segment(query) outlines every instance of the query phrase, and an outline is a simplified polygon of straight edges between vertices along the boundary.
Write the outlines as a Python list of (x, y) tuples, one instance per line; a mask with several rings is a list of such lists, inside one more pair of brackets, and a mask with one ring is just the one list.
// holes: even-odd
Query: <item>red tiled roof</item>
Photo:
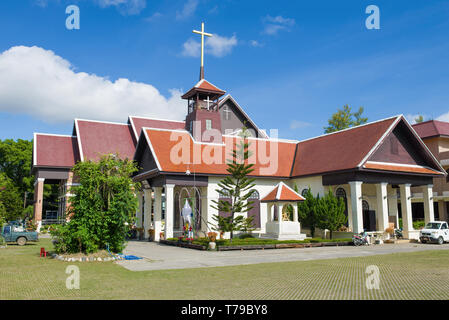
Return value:
[(214, 85), (207, 81), (208, 80), (202, 79), (204, 80), (200, 80), (195, 86), (195, 88), (197, 88), (209, 91), (213, 91), (220, 92), (224, 93), (224, 91), (218, 88)]
[(120, 158), (125, 159), (125, 158), (132, 159), (135, 151), (135, 147), (133, 138), (129, 124), (125, 124), (76, 119), (75, 121), (76, 133), (81, 151), (81, 160), (84, 161), (91, 160), (96, 161), (104, 154), (109, 154), (114, 153), (118, 154)]
[(298, 143), (294, 164), (291, 177), (309, 175), (314, 175), (323, 173), (357, 168), (366, 156), (392, 125), (399, 117), (394, 117), (388, 119), (363, 125), (303, 141)]
[(405, 165), (386, 163), (373, 162), (369, 161), (362, 166), (365, 168), (369, 169), (373, 169), (385, 171), (393, 171), (398, 172), (396, 171), (411, 173), (421, 173), (425, 174), (444, 175), (442, 172), (437, 171), (433, 169), (420, 166), (412, 166), (404, 164)]
[[(195, 142), (187, 131), (182, 131), (154, 129), (145, 128), (148, 139), (147, 141), (158, 163), (159, 171), (166, 172), (184, 173), (189, 170), (198, 174), (208, 174), (227, 175), (227, 162), (229, 155), (236, 143), (236, 137), (223, 136), (224, 144), (210, 144)], [(251, 144), (250, 148), (255, 147), (267, 148), (265, 154), (273, 156), (270, 168), (270, 163), (264, 164), (257, 160), (253, 168), (252, 176), (289, 177), (295, 151), (296, 143), (281, 142), (264, 139), (248, 139)], [(259, 158), (256, 153), (255, 158)], [(186, 158), (181, 159), (184, 155)]]
[(281, 182), (273, 188), (265, 197), (260, 200), (263, 202), (286, 201), (303, 201), (306, 199), (300, 195), (282, 182)]
[(129, 122), (135, 131), (136, 139), (138, 139), (140, 135), (141, 131), (143, 127), (153, 128), (170, 129), (185, 129), (185, 121), (175, 121), (155, 119), (140, 117), (129, 116)]
[(76, 137), (68, 136), (45, 134), (36, 133), (34, 138), (33, 163), (33, 167), (39, 166), (58, 167), (73, 167), (76, 162), (80, 160), (78, 149), (77, 139)]
[(196, 85), (183, 95), (182, 96), (183, 100), (191, 97), (197, 93), (199, 92), (210, 93), (216, 95), (217, 95), (217, 97), (221, 96), (225, 94), (225, 91), (222, 90), (218, 88), (214, 85), (204, 79), (201, 79)]
[(417, 132), (421, 139), (431, 137), (444, 135), (445, 136), (449, 136), (449, 122), (446, 122), (434, 120), (430, 120), (425, 122), (417, 123), (413, 125), (414, 130)]

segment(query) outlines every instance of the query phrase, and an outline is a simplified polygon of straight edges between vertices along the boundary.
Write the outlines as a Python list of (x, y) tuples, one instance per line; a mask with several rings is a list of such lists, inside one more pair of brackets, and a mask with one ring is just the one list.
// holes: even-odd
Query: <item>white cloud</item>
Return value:
[[(235, 47), (238, 43), (237, 37), (234, 35), (231, 37), (226, 37), (215, 34), (211, 37), (207, 37), (205, 44), (205, 49), (206, 53), (210, 54), (216, 57), (222, 57), (232, 52), (233, 47)], [(185, 56), (195, 57), (199, 57), (201, 50), (201, 43), (193, 39), (188, 39), (183, 45), (183, 50), (182, 54)]]
[(291, 29), (295, 24), (295, 20), (291, 18), (285, 18), (281, 16), (271, 17), (273, 16), (267, 15), (263, 20), (265, 24), (265, 25), (264, 29), (262, 33), (269, 35), (276, 35), (280, 30), (290, 31)]
[(185, 103), (180, 99), (181, 91), (174, 89), (170, 90), (170, 97), (166, 98), (152, 85), (136, 82), (121, 78), (111, 82), (108, 78), (82, 72), (75, 72), (71, 63), (51, 51), (36, 47), (16, 46), (0, 54), (0, 111), (19, 114), (26, 114), (48, 122), (72, 121), (76, 117), (125, 122), (128, 115), (136, 115), (183, 120), (185, 113)]
[(254, 40), (250, 40), (249, 43), (252, 47), (263, 47), (264, 45), (265, 44), (258, 42), (260, 41)]
[(136, 15), (140, 13), (146, 6), (146, 0), (96, 0), (100, 7), (104, 8), (112, 6), (114, 6), (118, 9), (121, 14), (128, 15)]
[(307, 122), (295, 120), (292, 120), (290, 124), (290, 129), (293, 130), (305, 128), (311, 126), (311, 124)]
[(159, 18), (160, 18), (164, 15), (159, 12), (155, 12), (155, 13), (148, 17), (144, 19), (144, 20), (148, 22), (152, 22)]
[(188, 39), (183, 45), (183, 51), (182, 53), (184, 56), (197, 57), (200, 55), (201, 45), (200, 43), (192, 39)]
[(176, 19), (179, 20), (185, 19), (193, 15), (195, 12), (197, 8), (199, 1), (197, 0), (188, 0), (184, 5), (182, 11), (177, 11), (176, 14)]
[(436, 118), (436, 120), (442, 121), (449, 122), (449, 112), (448, 112), (444, 114), (443, 114)]

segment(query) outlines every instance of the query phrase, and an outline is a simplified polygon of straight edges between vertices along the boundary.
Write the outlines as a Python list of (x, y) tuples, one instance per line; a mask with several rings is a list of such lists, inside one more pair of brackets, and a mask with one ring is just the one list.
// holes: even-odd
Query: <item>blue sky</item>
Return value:
[[(188, 90), (198, 80), (199, 62), (196, 42), (200, 40), (191, 30), (200, 28), (201, 20), (206, 22), (206, 31), (214, 34), (215, 38), (207, 44), (205, 63), (206, 78), (232, 95), (262, 129), (279, 129), (280, 138), (302, 139), (322, 134), (329, 116), (346, 103), (355, 109), (362, 105), (370, 121), (401, 114), (413, 119), (414, 115), (422, 114), (427, 118), (449, 120), (449, 1), (365, 1), (357, 0), (335, 1), (281, 1), (185, 0), (160, 1), (138, 0), (5, 0), (0, 3), (0, 138), (32, 138), (32, 132), (71, 134), (73, 117), (126, 122), (126, 114), (182, 119), (185, 111), (183, 102), (179, 101), (179, 93)], [(365, 8), (372, 3), (380, 8), (380, 30), (367, 30)], [(66, 6), (74, 4), (80, 8), (80, 30), (66, 29)]]

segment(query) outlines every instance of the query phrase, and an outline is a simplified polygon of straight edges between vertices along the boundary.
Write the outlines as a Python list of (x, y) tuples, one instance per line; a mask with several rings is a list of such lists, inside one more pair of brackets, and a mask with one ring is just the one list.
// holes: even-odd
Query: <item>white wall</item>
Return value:
[[(216, 189), (219, 189), (218, 184), (222, 178), (218, 177), (208, 177), (207, 198), (208, 207), (207, 214), (207, 221), (211, 224), (216, 222), (212, 219), (213, 215), (219, 214), (217, 210), (211, 207), (213, 204), (212, 200), (218, 200), (219, 196), (218, 192), (216, 192)], [(261, 199), (267, 195), (281, 180), (277, 179), (273, 179), (257, 178), (255, 183), (256, 183), (255, 189), (259, 192), (260, 198)], [(260, 216), (261, 230), (255, 230), (254, 233), (264, 233), (267, 231), (265, 230), (267, 219), (267, 203), (260, 203)], [(290, 185), (288, 180), (283, 182)], [(242, 216), (246, 217), (246, 212)]]

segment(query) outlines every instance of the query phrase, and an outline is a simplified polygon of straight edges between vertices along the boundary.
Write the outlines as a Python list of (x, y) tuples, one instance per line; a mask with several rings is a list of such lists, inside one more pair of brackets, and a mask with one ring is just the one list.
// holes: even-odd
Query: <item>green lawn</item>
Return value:
[[(69, 263), (51, 259), (39, 258), (40, 247), (45, 246), (47, 250), (51, 247), (49, 239), (42, 239), (38, 244), (21, 247), (11, 245), (4, 249), (0, 249), (0, 299), (200, 299), (449, 299), (449, 250), (427, 251), (402, 254), (381, 255), (367, 257), (265, 264), (225, 267), (177, 270), (136, 272), (129, 271), (111, 262)], [(66, 277), (65, 270), (69, 264), (79, 265), (81, 274), (81, 290), (68, 290), (65, 286)], [(365, 270), (368, 265), (377, 265), (380, 270), (380, 290), (368, 290), (365, 285), (366, 277)]]

